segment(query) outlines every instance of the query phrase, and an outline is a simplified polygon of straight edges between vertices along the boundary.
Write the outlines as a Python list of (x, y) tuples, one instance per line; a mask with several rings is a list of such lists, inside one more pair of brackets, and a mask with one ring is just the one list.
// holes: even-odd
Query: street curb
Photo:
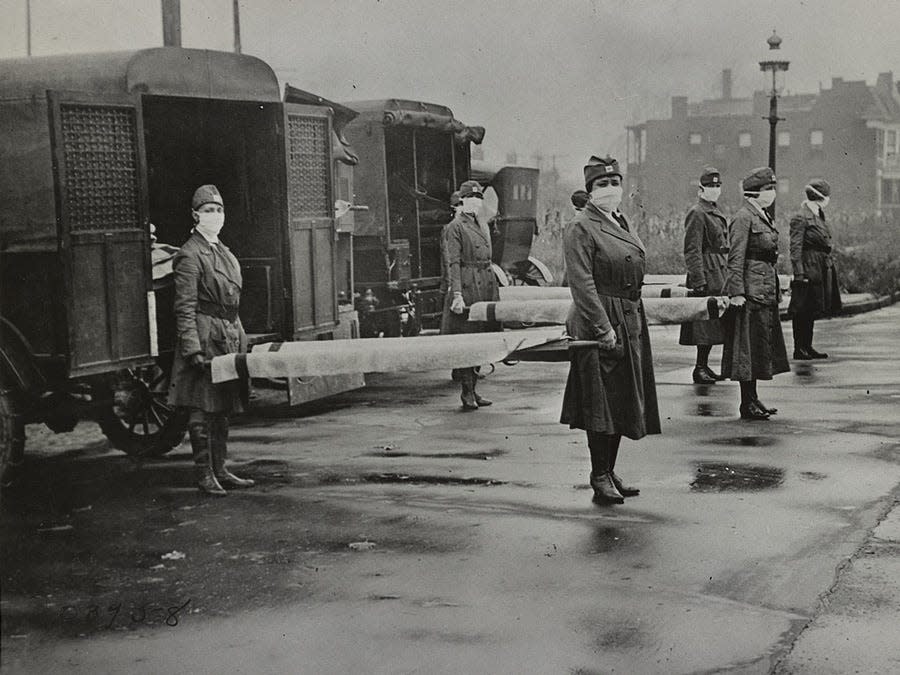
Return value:
[[(880, 296), (867, 300), (843, 305), (841, 312), (835, 318), (843, 316), (850, 316), (876, 310), (893, 304), (900, 301), (900, 291), (888, 295)], [(789, 318), (787, 307), (780, 311), (780, 318), (785, 319)]]

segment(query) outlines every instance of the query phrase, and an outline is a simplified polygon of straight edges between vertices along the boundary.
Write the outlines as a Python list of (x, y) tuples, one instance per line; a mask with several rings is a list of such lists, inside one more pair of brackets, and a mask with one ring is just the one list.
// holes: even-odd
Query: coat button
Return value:
[(633, 284), (629, 282), (629, 283), (624, 284), (623, 288), (630, 288), (634, 285)]
[(626, 261), (630, 261), (632, 260), (632, 256), (630, 255), (626, 255), (625, 258)]

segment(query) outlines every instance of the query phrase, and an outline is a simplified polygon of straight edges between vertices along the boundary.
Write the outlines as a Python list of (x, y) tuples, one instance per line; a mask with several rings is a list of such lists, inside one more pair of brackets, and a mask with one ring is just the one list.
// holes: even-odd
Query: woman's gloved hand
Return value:
[(198, 370), (204, 370), (207, 362), (203, 354), (201, 353), (196, 353), (190, 356), (190, 363), (192, 367)]
[(609, 330), (601, 334), (598, 338), (599, 348), (605, 350), (611, 350), (615, 348), (617, 340), (615, 329), (611, 328)]
[(738, 295), (730, 298), (730, 305), (732, 306), (739, 307), (744, 306), (746, 302), (746, 298), (742, 295)]
[(463, 299), (462, 293), (454, 292), (450, 308), (452, 313), (458, 314), (462, 314), (465, 308), (465, 303)]

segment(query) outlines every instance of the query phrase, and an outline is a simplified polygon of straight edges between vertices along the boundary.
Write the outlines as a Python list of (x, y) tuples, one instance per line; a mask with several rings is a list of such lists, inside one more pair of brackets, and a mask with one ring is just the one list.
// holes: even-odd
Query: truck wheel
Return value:
[(25, 437), (24, 421), (17, 411), (11, 396), (6, 391), (0, 391), (0, 493), (14, 484), (16, 471), (23, 461)]
[(170, 379), (171, 359), (161, 359), (157, 364), (121, 371), (113, 377), (111, 387), (112, 404), (101, 412), (97, 422), (113, 447), (136, 457), (155, 457), (163, 455), (182, 442), (187, 426), (187, 416), (167, 404), (168, 387)]

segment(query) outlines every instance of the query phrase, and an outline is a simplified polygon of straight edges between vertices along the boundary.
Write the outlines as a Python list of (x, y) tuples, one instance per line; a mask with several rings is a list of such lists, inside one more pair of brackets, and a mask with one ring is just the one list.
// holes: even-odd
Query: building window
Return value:
[(779, 147), (786, 147), (790, 146), (790, 132), (786, 131), (780, 131), (777, 135), (777, 143)]
[(822, 130), (815, 129), (810, 131), (810, 144), (813, 148), (820, 149), (822, 148), (824, 140), (824, 134)]
[(885, 136), (885, 148), (886, 154), (891, 154), (897, 152), (897, 137), (898, 135), (896, 130), (887, 130)]
[(781, 178), (777, 180), (777, 189), (779, 194), (787, 194), (790, 190), (790, 182), (788, 178)]
[(693, 146), (697, 146), (702, 144), (702, 135), (699, 133), (691, 133), (689, 136), (689, 144)]
[(882, 179), (882, 190), (881, 199), (883, 204), (896, 205), (900, 205), (900, 180), (896, 179)]
[(751, 136), (750, 132), (740, 132), (738, 136), (738, 146), (741, 148), (751, 148)]

